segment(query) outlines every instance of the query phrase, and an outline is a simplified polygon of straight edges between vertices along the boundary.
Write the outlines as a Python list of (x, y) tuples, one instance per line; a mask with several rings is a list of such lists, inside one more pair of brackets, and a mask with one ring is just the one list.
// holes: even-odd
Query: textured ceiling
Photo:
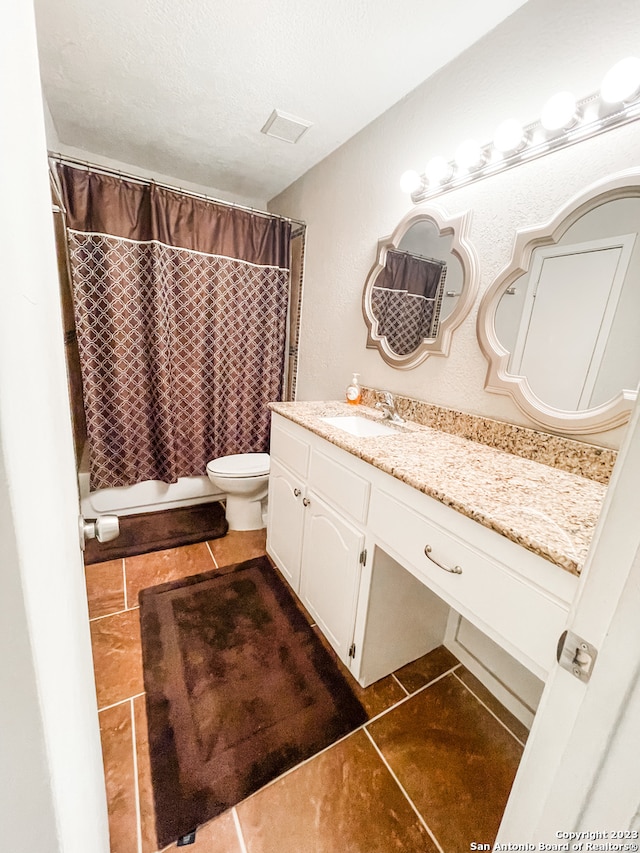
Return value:
[[(523, 4), (524, 0), (448, 0), (436, 4), (428, 0), (189, 0), (35, 0), (44, 91), (61, 143), (109, 158), (246, 197), (270, 199)], [(259, 133), (274, 107), (314, 123), (296, 146)]]

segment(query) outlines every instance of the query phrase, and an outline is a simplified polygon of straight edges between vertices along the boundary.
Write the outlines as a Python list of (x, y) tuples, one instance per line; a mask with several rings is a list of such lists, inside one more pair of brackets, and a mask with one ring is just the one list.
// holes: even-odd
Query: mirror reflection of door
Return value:
[[(526, 376), (532, 392), (546, 404), (562, 410), (583, 410), (610, 398), (619, 390), (619, 381), (607, 358), (607, 343), (636, 237), (632, 234), (575, 244), (543, 248), (536, 250), (523, 302), (521, 319), (509, 367), (509, 373)], [(517, 296), (517, 285), (511, 298)]]

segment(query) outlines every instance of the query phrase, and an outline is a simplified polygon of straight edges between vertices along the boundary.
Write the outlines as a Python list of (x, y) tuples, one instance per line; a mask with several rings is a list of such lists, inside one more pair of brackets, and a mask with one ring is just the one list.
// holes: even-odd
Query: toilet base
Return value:
[(226, 519), (230, 530), (242, 531), (263, 529), (266, 525), (263, 516), (263, 500), (247, 500), (246, 497), (227, 495), (226, 504)]

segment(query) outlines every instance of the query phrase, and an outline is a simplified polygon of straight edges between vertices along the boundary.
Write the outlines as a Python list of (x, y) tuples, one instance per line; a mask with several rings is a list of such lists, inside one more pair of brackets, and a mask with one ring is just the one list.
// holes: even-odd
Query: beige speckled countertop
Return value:
[(603, 484), (463, 438), (408, 421), (396, 427), (398, 436), (357, 437), (323, 422), (319, 418), (355, 414), (381, 421), (382, 415), (375, 409), (338, 402), (294, 402), (269, 404), (273, 411), (325, 438), (330, 442), (530, 550), (573, 574), (580, 574), (599, 514), (606, 488)]

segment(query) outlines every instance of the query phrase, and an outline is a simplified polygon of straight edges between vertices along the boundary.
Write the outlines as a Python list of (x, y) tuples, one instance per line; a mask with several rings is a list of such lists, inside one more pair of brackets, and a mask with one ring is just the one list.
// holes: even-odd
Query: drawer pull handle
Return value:
[(305, 497), (304, 499), (303, 497), (303, 504), (306, 508), (307, 507), (310, 505), (311, 501)]
[(459, 566), (455, 566), (452, 568), (446, 566), (440, 563), (435, 559), (431, 555), (432, 550), (431, 546), (427, 544), (425, 547), (424, 552), (427, 558), (436, 565), (440, 568), (447, 572), (454, 574), (462, 574), (462, 568)]
[(301, 490), (298, 488), (294, 488), (293, 493), (296, 498), (300, 496), (301, 494)]

